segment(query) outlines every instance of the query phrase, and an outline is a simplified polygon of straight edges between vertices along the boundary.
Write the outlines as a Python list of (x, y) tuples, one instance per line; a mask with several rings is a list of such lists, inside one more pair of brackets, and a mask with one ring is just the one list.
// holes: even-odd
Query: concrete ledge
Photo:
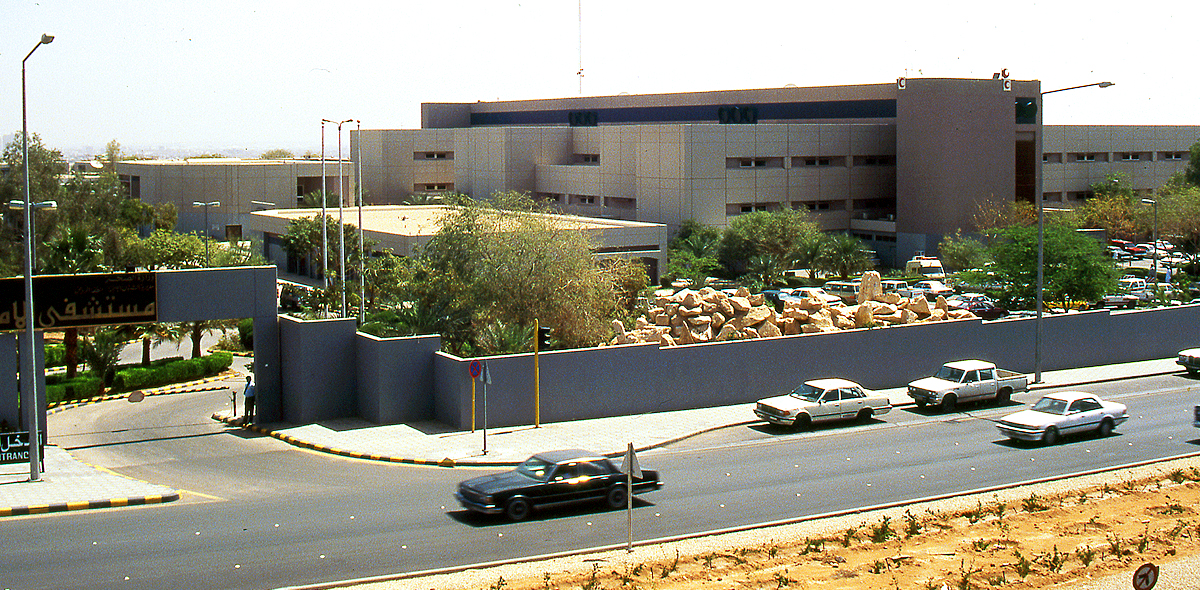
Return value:
[(0, 517), (40, 514), (93, 509), (154, 504), (176, 501), (180, 498), (179, 492), (162, 495), (154, 495), (126, 498), (114, 498), (103, 500), (98, 500), (13, 507), (0, 507)]

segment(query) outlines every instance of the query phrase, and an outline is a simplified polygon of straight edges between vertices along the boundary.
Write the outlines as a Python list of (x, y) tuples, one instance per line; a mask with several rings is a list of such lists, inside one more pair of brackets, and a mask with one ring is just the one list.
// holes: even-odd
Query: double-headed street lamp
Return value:
[(30, 472), (30, 481), (40, 480), (40, 449), (39, 405), (37, 396), (36, 359), (35, 324), (32, 281), (33, 265), (33, 204), (31, 200), (27, 118), (26, 77), (26, 62), (41, 45), (51, 43), (55, 37), (49, 34), (43, 34), (40, 40), (21, 62), (22, 130), (22, 140), (25, 228), (24, 244), (25, 248), (25, 259), (24, 268), (26, 348), (22, 358), (23, 367), (20, 372), (22, 378), (21, 391), (25, 396), (24, 406), (28, 414)]
[[(1043, 323), (1043, 315), (1044, 299), (1043, 295), (1044, 283), (1044, 218), (1042, 162), (1038, 161), (1037, 184), (1035, 194), (1037, 214), (1038, 238), (1036, 301), (1035, 338), (1035, 361), (1034, 382), (1041, 383), (1043, 338), (1044, 334)], [(1102, 88), (1113, 86), (1114, 82), (1104, 81), (1041, 92), (1042, 98), (1047, 94), (1095, 86)]]
[(1158, 213), (1157, 200), (1150, 198), (1144, 198), (1139, 201), (1143, 204), (1153, 205), (1154, 214), (1153, 253), (1153, 268), (1154, 282), (1158, 283), (1158, 244), (1159, 240), (1158, 225)]
[(192, 203), (193, 208), (203, 207), (204, 211), (204, 233), (205, 241), (206, 267), (210, 266), (209, 247), (209, 211), (210, 207), (220, 207), (220, 201), (214, 201), (204, 202), (196, 201)]

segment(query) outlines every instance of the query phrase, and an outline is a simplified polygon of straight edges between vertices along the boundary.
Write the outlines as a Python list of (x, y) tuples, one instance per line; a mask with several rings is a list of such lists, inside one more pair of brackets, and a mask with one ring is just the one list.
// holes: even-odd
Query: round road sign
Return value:
[(1159, 567), (1151, 563), (1145, 563), (1135, 571), (1132, 582), (1134, 590), (1149, 590), (1153, 588), (1157, 581), (1159, 573)]
[(478, 379), (482, 372), (482, 363), (478, 360), (472, 360), (469, 365), (469, 372), (473, 379)]

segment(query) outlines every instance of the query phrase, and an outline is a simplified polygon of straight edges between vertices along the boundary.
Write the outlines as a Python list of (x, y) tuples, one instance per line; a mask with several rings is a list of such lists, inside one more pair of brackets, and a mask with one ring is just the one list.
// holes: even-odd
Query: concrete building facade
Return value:
[[(1200, 137), (1198, 127), (1041, 127), (1041, 82), (1034, 80), (902, 79), (888, 84), (589, 97), (520, 101), (423, 104), (421, 129), (352, 131), (352, 154), (361, 142), (361, 174), (367, 203), (400, 203), (416, 194), (454, 191), (482, 198), (501, 190), (524, 191), (551, 202), (565, 213), (667, 224), (672, 231), (686, 219), (724, 228), (734, 216), (755, 210), (808, 209), (824, 230), (850, 232), (867, 241), (887, 264), (899, 264), (918, 251), (933, 251), (944, 235), (973, 229), (971, 217), (981, 201), (1035, 201), (1040, 173), (1045, 173), (1042, 195), (1056, 205), (1085, 198), (1090, 182), (1103, 179), (1108, 170), (1127, 173), (1138, 189), (1150, 191), (1185, 164), (1187, 148)], [(1093, 154), (1107, 154), (1103, 165)]]
[[(322, 163), (318, 160), (272, 160), (213, 158), (196, 158), (181, 160), (138, 160), (117, 162), (116, 172), (129, 191), (130, 196), (149, 204), (174, 203), (179, 213), (177, 232), (198, 232), (217, 239), (240, 239), (248, 215), (254, 211), (279, 208), (295, 208), (306, 194), (322, 190)], [(337, 161), (325, 162), (325, 187), (329, 193), (342, 194), (345, 205), (353, 205), (356, 188), (353, 162), (343, 161), (340, 191)], [(204, 207), (193, 207), (193, 202), (220, 202), (220, 206), (209, 208), (206, 228)]]

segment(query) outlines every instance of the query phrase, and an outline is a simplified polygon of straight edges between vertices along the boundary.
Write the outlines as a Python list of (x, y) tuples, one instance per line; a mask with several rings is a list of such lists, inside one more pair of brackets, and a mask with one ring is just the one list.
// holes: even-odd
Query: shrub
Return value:
[(253, 320), (249, 318), (238, 321), (237, 327), (239, 339), (243, 350), (253, 350)]
[(46, 367), (55, 367), (64, 365), (65, 353), (65, 346), (60, 344), (47, 344), (45, 347), (45, 356), (44, 363)]
[(225, 353), (215, 353), (198, 359), (174, 359), (164, 363), (156, 363), (149, 367), (134, 366), (118, 370), (112, 386), (117, 390), (127, 391), (192, 380), (216, 374), (228, 368), (232, 362), (232, 355)]
[(62, 378), (52, 379), (55, 383), (51, 384), (51, 378), (60, 376), (47, 376), (46, 401), (51, 403), (83, 399), (99, 395), (102, 384), (99, 378), (89, 375), (85, 375), (69, 380)]

